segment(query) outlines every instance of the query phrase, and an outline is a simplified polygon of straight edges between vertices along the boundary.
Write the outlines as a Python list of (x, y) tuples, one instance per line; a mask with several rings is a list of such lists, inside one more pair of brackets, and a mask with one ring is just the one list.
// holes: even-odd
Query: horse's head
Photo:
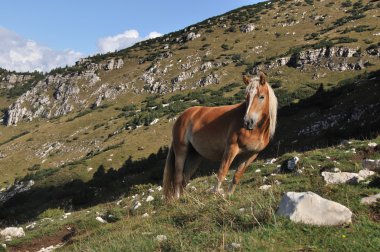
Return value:
[(258, 77), (253, 78), (245, 76), (243, 76), (243, 82), (247, 85), (246, 92), (246, 110), (244, 118), (244, 127), (249, 130), (251, 130), (258, 126), (260, 127), (265, 120), (269, 115), (270, 96), (269, 91), (270, 88), (266, 80), (265, 74), (261, 72)]

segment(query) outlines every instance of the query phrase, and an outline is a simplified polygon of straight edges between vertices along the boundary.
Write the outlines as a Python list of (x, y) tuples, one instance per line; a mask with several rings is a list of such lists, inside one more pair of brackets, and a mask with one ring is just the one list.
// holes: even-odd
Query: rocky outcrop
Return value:
[(261, 70), (269, 70), (283, 66), (293, 67), (298, 69), (303, 70), (309, 66), (320, 68), (326, 68), (333, 71), (359, 70), (365, 68), (366, 63), (360, 58), (359, 48), (352, 48), (340, 46), (341, 47), (326, 47), (318, 49), (310, 49), (295, 53), (290, 56), (283, 57), (273, 60), (268, 63), (256, 66), (252, 70), (252, 74), (257, 74)]
[(15, 182), (15, 184), (14, 185), (9, 187), (4, 191), (0, 191), (0, 206), (1, 206), (8, 200), (17, 194), (22, 192), (30, 190), (33, 185), (34, 185), (34, 182), (35, 181), (31, 180), (26, 182), (26, 181)]
[(240, 31), (244, 33), (248, 33), (254, 31), (256, 27), (254, 24), (250, 23), (251, 24), (245, 24), (241, 26), (240, 27)]
[(119, 58), (120, 59), (114, 60), (116, 59), (111, 59), (107, 61), (107, 63), (103, 65), (104, 70), (109, 71), (116, 69), (119, 69), (123, 67), (124, 63), (124, 61), (123, 60)]
[(214, 73), (210, 74), (200, 79), (197, 84), (198, 86), (203, 87), (213, 84), (218, 84), (219, 82), (219, 78), (218, 74)]
[(99, 70), (109, 71), (122, 68), (125, 62), (120, 58), (117, 59), (110, 59), (105, 63), (95, 63), (88, 59), (82, 59), (77, 62), (75, 67), (79, 69), (78, 71), (50, 74), (40, 81), (32, 88), (22, 95), (10, 106), (5, 114), (4, 121), (7, 125), (16, 125), (19, 121), (24, 120), (30, 121), (36, 118), (40, 117), (49, 119), (65, 115), (77, 109), (93, 108), (99, 106), (105, 99), (115, 99), (117, 95), (121, 94), (129, 88), (129, 83), (123, 83), (116, 85), (112, 85), (105, 83), (96, 88), (100, 78), (97, 74)]
[(312, 192), (287, 192), (281, 200), (277, 214), (288, 217), (294, 222), (322, 226), (334, 226), (347, 224), (351, 223), (352, 212), (346, 207), (336, 202), (325, 199)]

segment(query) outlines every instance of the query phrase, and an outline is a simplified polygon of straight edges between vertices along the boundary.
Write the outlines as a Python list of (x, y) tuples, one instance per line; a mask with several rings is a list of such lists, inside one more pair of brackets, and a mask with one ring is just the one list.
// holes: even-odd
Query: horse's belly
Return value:
[(209, 141), (200, 141), (194, 140), (196, 141), (191, 141), (191, 143), (194, 149), (203, 157), (209, 160), (214, 161), (218, 161), (222, 159), (224, 151), (224, 148), (221, 148), (216, 145), (214, 145)]

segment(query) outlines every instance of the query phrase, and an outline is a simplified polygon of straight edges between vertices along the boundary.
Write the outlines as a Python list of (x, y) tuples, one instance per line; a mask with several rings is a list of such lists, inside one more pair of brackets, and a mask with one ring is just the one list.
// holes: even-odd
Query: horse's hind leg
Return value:
[(252, 156), (245, 161), (240, 164), (234, 175), (234, 177), (230, 186), (228, 194), (229, 196), (233, 194), (236, 188), (236, 185), (239, 183), (242, 176), (249, 166), (256, 158), (258, 154), (256, 154)]
[(200, 164), (202, 160), (202, 157), (193, 149), (189, 151), (185, 162), (184, 170), (184, 174), (183, 187), (186, 187), (187, 184), (196, 171)]

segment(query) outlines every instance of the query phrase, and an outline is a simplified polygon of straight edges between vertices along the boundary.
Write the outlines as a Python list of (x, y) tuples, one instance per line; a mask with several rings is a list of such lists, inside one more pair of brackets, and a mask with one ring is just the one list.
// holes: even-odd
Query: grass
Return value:
[[(44, 236), (52, 235), (64, 226), (75, 227), (76, 233), (69, 243), (59, 251), (145, 251), (149, 250), (180, 251), (204, 251), (227, 250), (233, 242), (241, 245), (239, 250), (250, 251), (267, 251), (280, 249), (284, 251), (304, 250), (321, 251), (359, 251), (365, 248), (368, 251), (376, 251), (380, 244), (377, 238), (380, 234), (379, 209), (359, 204), (360, 198), (380, 192), (380, 187), (372, 187), (365, 183), (354, 185), (325, 185), (319, 173), (321, 168), (332, 163), (343, 171), (354, 171), (362, 156), (360, 150), (369, 152), (368, 141), (353, 140), (351, 144), (314, 150), (302, 153), (288, 153), (278, 158), (274, 164), (267, 164), (263, 161), (257, 161), (245, 175), (235, 194), (230, 199), (206, 192), (215, 182), (214, 176), (196, 178), (189, 183), (186, 195), (178, 201), (167, 203), (161, 199), (161, 192), (156, 191), (150, 194), (155, 198), (152, 202), (145, 202), (149, 188), (155, 189), (156, 185), (149, 184), (136, 186), (131, 193), (107, 203), (73, 212), (67, 219), (60, 218), (63, 213), (62, 209), (47, 209), (39, 218), (46, 217), (53, 218), (54, 222), (45, 222), (37, 221), (36, 229), (26, 232), (28, 236), (12, 241), (8, 246), (22, 245)], [(336, 201), (348, 207), (353, 213), (353, 224), (342, 227), (322, 227), (291, 223), (289, 219), (275, 215), (282, 194), (288, 191), (312, 191), (328, 199)], [(296, 155), (300, 157), (299, 168), (304, 168), (303, 174), (281, 174), (270, 176), (277, 170), (276, 166), (289, 157)], [(95, 220), (95, 216), (109, 216), (111, 213), (114, 217), (111, 223), (103, 224)], [(136, 210), (131, 209), (134, 202), (131, 195), (139, 194), (142, 206)], [(265, 184), (272, 184), (272, 188), (267, 191), (262, 191), (257, 188), (262, 185), (264, 176), (269, 178)], [(156, 235), (167, 235), (167, 241), (157, 242)], [(369, 158), (378, 158), (380, 154), (376, 152), (365, 156)], [(380, 137), (370, 141), (380, 144)], [(357, 154), (350, 152), (352, 148), (359, 150)], [(142, 217), (143, 213), (149, 213), (149, 218)], [(258, 168), (262, 169), (260, 173), (254, 172)], [(275, 180), (281, 181), (280, 185), (275, 184)], [(228, 181), (233, 173), (229, 172)], [(196, 186), (196, 191), (192, 190), (192, 186)]]

